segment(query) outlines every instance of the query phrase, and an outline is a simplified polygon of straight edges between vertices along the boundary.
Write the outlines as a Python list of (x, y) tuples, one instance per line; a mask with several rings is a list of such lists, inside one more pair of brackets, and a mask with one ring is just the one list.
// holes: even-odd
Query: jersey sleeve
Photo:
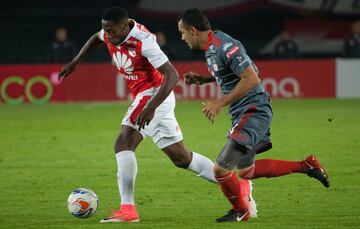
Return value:
[(147, 58), (150, 63), (154, 68), (158, 68), (168, 61), (168, 58), (160, 48), (156, 41), (156, 36), (150, 33), (149, 34), (143, 42), (142, 47), (142, 55)]
[(104, 37), (105, 33), (103, 29), (99, 31), (98, 34), (98, 38), (103, 41), (104, 41)]
[(251, 62), (244, 49), (241, 45), (237, 44), (230, 42), (232, 43), (226, 43), (221, 47), (220, 56), (220, 57), (223, 61), (236, 75), (240, 76), (240, 75), (245, 69), (251, 65)]

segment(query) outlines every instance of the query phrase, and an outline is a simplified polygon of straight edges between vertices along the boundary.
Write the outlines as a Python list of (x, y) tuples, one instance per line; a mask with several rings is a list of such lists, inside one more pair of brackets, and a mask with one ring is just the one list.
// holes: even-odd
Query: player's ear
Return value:
[(190, 26), (189, 30), (190, 30), (191, 35), (195, 36), (194, 35), (196, 34), (197, 30), (194, 26)]

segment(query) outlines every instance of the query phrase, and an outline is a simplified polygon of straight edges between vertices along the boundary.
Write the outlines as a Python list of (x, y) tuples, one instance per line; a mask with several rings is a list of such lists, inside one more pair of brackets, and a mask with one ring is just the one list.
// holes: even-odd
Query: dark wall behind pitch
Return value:
[[(181, 41), (177, 28), (176, 15), (163, 18), (156, 15), (144, 16), (136, 13), (136, 6), (140, 0), (110, 0), (104, 1), (88, 0), (72, 1), (66, 0), (58, 1), (39, 0), (35, 1), (13, 0), (11, 1), (1, 1), (0, 6), (0, 64), (9, 63), (46, 63), (48, 59), (49, 48), (54, 36), (54, 30), (58, 27), (65, 27), (68, 31), (69, 38), (75, 42), (78, 50), (94, 32), (100, 30), (100, 26), (102, 12), (110, 6), (121, 6), (128, 10), (130, 16), (146, 26), (153, 32), (161, 30), (165, 32), (171, 45), (175, 51), (176, 60), (188, 60), (196, 58), (202, 58), (202, 52), (194, 53)], [(222, 30), (240, 40), (246, 47), (251, 57), (258, 58), (267, 58), (259, 55), (257, 51), (278, 33), (282, 28), (285, 19), (303, 17), (303, 15), (296, 14), (285, 9), (274, 9), (266, 5), (235, 15), (219, 16), (213, 15), (209, 18), (213, 28)], [(101, 48), (92, 55), (85, 61), (96, 62), (110, 61), (105, 48)], [(181, 4), (177, 0), (174, 4)]]

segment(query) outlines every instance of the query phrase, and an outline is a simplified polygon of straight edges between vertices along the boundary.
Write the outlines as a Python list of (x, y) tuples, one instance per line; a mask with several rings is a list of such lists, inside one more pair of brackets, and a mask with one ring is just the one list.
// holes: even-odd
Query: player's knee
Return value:
[(255, 167), (254, 165), (247, 168), (243, 169), (242, 169), (238, 171), (238, 176), (242, 178), (243, 179), (252, 179), (254, 175)]
[(215, 164), (213, 168), (213, 169), (215, 176), (219, 177), (227, 175), (231, 170), (226, 169), (222, 167), (217, 164)]
[(174, 154), (170, 154), (169, 156), (171, 160), (176, 167), (183, 168), (188, 168), (191, 162), (191, 154), (189, 153), (172, 153)]
[(186, 169), (187, 168), (189, 167), (190, 163), (188, 160), (182, 158), (179, 158), (175, 159), (174, 160), (172, 159), (173, 164), (177, 167)]
[(176, 167), (183, 168), (188, 168), (192, 160), (191, 152), (186, 149), (183, 145), (175, 144), (173, 144), (163, 149), (163, 150), (173, 163)]
[(114, 148), (115, 154), (124, 150), (126, 150), (130, 147), (127, 146), (127, 142), (125, 140), (124, 136), (120, 135), (116, 140), (114, 146)]

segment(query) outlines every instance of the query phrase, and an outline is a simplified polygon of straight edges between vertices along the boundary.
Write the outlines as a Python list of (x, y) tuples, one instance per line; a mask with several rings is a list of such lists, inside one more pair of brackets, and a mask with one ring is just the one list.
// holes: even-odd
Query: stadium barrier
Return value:
[[(49, 102), (86, 101), (104, 101), (125, 100), (129, 98), (129, 92), (124, 81), (118, 73), (117, 69), (110, 64), (81, 64), (73, 74), (60, 85), (52, 85), (47, 78), (60, 70), (61, 65), (43, 64), (39, 65), (0, 65), (0, 103), (15, 104), (30, 103), (41, 104)], [(255, 61), (260, 70), (260, 76), (265, 87), (269, 91), (273, 98), (335, 98), (360, 97), (360, 60), (331, 59), (333, 60), (306, 60), (272, 61)], [(174, 90), (178, 100), (213, 99), (221, 96), (220, 90), (215, 83), (199, 86), (192, 85), (187, 87), (181, 79)], [(205, 62), (173, 62), (181, 77), (187, 71), (194, 70), (201, 74), (207, 74)]]

